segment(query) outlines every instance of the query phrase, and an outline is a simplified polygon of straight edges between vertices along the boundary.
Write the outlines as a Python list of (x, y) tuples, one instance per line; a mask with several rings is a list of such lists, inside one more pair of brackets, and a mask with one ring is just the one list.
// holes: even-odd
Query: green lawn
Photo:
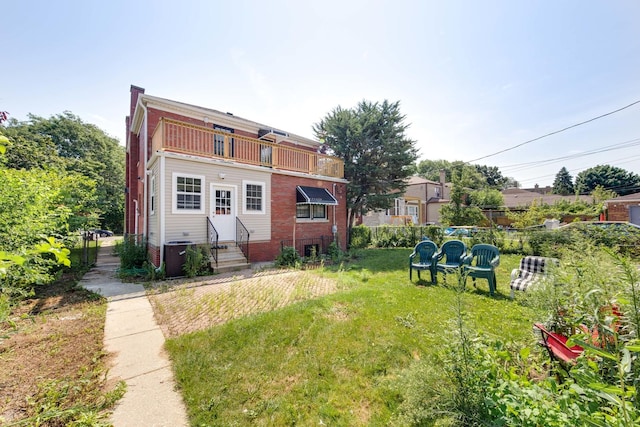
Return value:
[[(438, 352), (456, 318), (457, 295), (455, 275), (449, 275), (445, 284), (440, 274), (438, 284), (420, 283), (410, 282), (407, 268), (410, 249), (376, 249), (363, 251), (361, 257), (341, 267), (327, 268), (316, 272), (340, 281), (340, 291), (328, 296), (296, 304), (279, 310), (235, 320), (218, 327), (168, 340), (167, 347), (173, 360), (177, 379), (187, 405), (192, 425), (319, 425), (346, 426), (391, 424), (402, 398), (402, 391), (398, 386), (400, 377), (417, 363), (427, 362), (437, 368), (439, 363)], [(531, 310), (509, 299), (509, 274), (518, 264), (520, 256), (503, 254), (498, 272), (498, 294), (490, 298), (486, 280), (479, 280), (477, 290), (469, 283), (461, 298), (468, 325), (477, 331), (519, 346), (531, 346), (535, 339), (532, 333), (532, 321), (539, 320)]]

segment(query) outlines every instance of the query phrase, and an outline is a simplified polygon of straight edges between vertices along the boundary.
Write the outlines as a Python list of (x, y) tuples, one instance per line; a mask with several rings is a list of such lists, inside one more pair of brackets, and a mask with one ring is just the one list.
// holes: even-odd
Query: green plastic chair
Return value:
[(495, 268), (499, 267), (500, 259), (499, 249), (493, 245), (485, 244), (477, 244), (472, 247), (469, 255), (464, 258), (463, 263), (463, 271), (465, 283), (467, 277), (472, 277), (474, 285), (477, 278), (483, 278), (488, 280), (490, 295), (493, 296), (496, 289), (496, 281)]
[(419, 280), (420, 278), (420, 272), (427, 269), (431, 275), (431, 282), (435, 283), (436, 267), (436, 263), (433, 257), (438, 249), (437, 245), (433, 242), (429, 240), (423, 240), (416, 245), (413, 252), (409, 257), (409, 270), (410, 280), (412, 280), (412, 270), (417, 270)]
[(436, 283), (437, 281), (437, 271), (446, 274), (458, 269), (462, 266), (464, 257), (466, 256), (467, 250), (466, 244), (459, 240), (449, 240), (444, 243), (440, 249), (434, 256), (436, 264)]

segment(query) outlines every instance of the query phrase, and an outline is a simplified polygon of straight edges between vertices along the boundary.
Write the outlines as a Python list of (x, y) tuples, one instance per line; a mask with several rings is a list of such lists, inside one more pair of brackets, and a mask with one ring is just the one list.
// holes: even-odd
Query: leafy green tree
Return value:
[[(11, 251), (19, 250), (32, 246), (41, 240), (43, 236), (54, 236), (66, 237), (72, 229), (83, 228), (85, 219), (96, 208), (93, 204), (95, 188), (93, 182), (80, 174), (67, 174), (52, 170), (19, 170), (2, 168), (0, 172), (0, 250)], [(75, 222), (76, 227), (72, 227)]]
[(505, 184), (505, 188), (519, 188), (522, 186), (521, 185), (515, 178), (511, 177), (507, 177), (506, 180)]
[(452, 170), (452, 180), (451, 199), (450, 203), (441, 207), (440, 212), (440, 219), (442, 223), (456, 226), (465, 226), (478, 225), (486, 219), (481, 210), (478, 206), (472, 206), (469, 194), (471, 190), (470, 185), (472, 186), (477, 177), (473, 175), (478, 173), (473, 169), (465, 168), (463, 164), (460, 164)]
[[(10, 120), (7, 124), (5, 131), (10, 140), (10, 145), (15, 149), (7, 151), (6, 166), (13, 169), (32, 169), (36, 168), (64, 170), (77, 173), (95, 182), (95, 214), (100, 216), (103, 227), (119, 231), (123, 229), (124, 207), (124, 171), (125, 155), (124, 148), (119, 145), (117, 140), (107, 135), (96, 126), (84, 122), (78, 117), (69, 112), (65, 112), (47, 119), (29, 114), (29, 120), (24, 122)], [(91, 204), (82, 202), (86, 206)]]
[(40, 134), (33, 132), (15, 119), (10, 119), (4, 132), (10, 141), (8, 145), (9, 149), (5, 154), (3, 164), (7, 167), (13, 169), (40, 169), (47, 168), (64, 169), (63, 159), (59, 156), (55, 145), (49, 136)]
[(416, 173), (422, 177), (428, 180), (439, 182), (440, 178), (440, 171), (443, 170), (445, 171), (446, 180), (449, 181), (451, 180), (451, 173), (452, 163), (446, 160), (421, 160), (417, 165), (417, 169)]
[[(55, 263), (70, 266), (69, 256), (70, 251), (52, 237), (44, 238), (50, 231), (57, 232), (66, 231), (66, 221), (73, 208), (64, 207), (63, 198), (57, 196), (71, 188), (73, 181), (56, 183), (62, 179), (69, 178), (64, 175), (60, 178), (58, 172), (36, 169), (31, 171), (10, 169), (0, 165), (0, 307), (5, 307), (16, 299), (30, 295), (34, 285), (47, 283), (53, 279), (52, 271)], [(4, 156), (10, 143), (9, 139), (0, 132), (0, 155)], [(0, 310), (0, 323), (8, 312)]]
[(631, 194), (640, 191), (640, 176), (636, 174), (614, 166), (606, 165), (599, 165), (580, 172), (576, 177), (575, 188), (579, 194), (589, 194), (599, 185), (605, 189), (614, 191), (616, 194), (621, 195)]
[(496, 209), (502, 207), (504, 204), (504, 198), (501, 192), (496, 189), (490, 188), (485, 188), (478, 190), (472, 191), (469, 196), (471, 205), (476, 206), (482, 209)]
[(508, 181), (508, 178), (504, 177), (498, 168), (494, 166), (479, 165), (475, 165), (476, 170), (485, 178), (486, 185), (487, 185), (491, 188), (499, 190), (505, 189)]
[(354, 223), (357, 214), (363, 214), (371, 210), (388, 208), (392, 206), (394, 198), (406, 188), (406, 179), (412, 174), (417, 155), (414, 141), (404, 135), (408, 125), (404, 123), (406, 117), (400, 113), (399, 102), (390, 103), (386, 100), (381, 103), (362, 101), (353, 109), (334, 108), (325, 118), (312, 126), (316, 136), (328, 146), (331, 153), (345, 161), (345, 177), (349, 182), (347, 186), (347, 201), (349, 230)]
[(572, 178), (568, 171), (565, 167), (562, 167), (555, 177), (552, 190), (553, 194), (565, 195), (569, 195), (574, 194), (575, 190), (573, 185)]
[(590, 194), (592, 196), (594, 204), (600, 204), (603, 202), (617, 197), (619, 195), (614, 191), (605, 189), (603, 186), (598, 185)]

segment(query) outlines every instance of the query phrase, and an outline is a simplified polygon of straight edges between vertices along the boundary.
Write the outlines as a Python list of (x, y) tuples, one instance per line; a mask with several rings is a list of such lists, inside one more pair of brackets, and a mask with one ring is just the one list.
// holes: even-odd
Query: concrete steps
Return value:
[(236, 246), (235, 242), (231, 242), (219, 242), (218, 249), (218, 261), (217, 265), (211, 258), (211, 267), (215, 273), (220, 273), (245, 269), (251, 267), (241, 250)]

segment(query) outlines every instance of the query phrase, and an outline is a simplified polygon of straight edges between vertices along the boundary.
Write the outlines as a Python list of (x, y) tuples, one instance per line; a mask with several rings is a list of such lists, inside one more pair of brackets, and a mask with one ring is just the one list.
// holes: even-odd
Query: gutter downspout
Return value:
[(133, 199), (134, 204), (135, 208), (135, 212), (134, 231), (134, 235), (137, 235), (138, 233), (138, 223), (140, 212), (139, 214), (138, 201), (137, 199)]
[(160, 258), (158, 267), (162, 266), (164, 255), (164, 250), (165, 232), (166, 226), (165, 221), (166, 215), (165, 190), (166, 192), (165, 183), (165, 160), (164, 151), (159, 153), (160, 168), (159, 177), (160, 184), (159, 191), (159, 200), (161, 201), (159, 204), (158, 221), (160, 229), (160, 234), (158, 242), (159, 248)]
[[(332, 231), (334, 238), (334, 242), (338, 243), (337, 242), (337, 232), (336, 215), (337, 205), (333, 205), (333, 220)], [(333, 183), (333, 196), (337, 201), (336, 194), (336, 183)]]

